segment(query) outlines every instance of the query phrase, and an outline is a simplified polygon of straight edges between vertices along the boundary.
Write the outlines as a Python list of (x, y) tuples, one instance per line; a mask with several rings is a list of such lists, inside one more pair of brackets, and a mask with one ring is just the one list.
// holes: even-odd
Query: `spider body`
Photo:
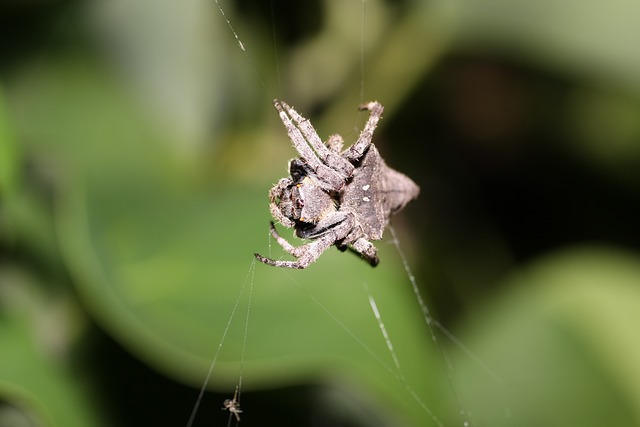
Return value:
[(240, 404), (238, 400), (238, 386), (235, 391), (233, 399), (224, 399), (223, 406), (222, 410), (229, 410), (230, 414), (234, 415), (238, 424), (240, 421), (240, 415), (243, 411), (240, 408)]
[(343, 139), (338, 135), (331, 135), (327, 142), (323, 143), (310, 122), (285, 103), (275, 99), (274, 104), (293, 144), (301, 157), (290, 161), (289, 168), (290, 177), (282, 178), (270, 191), (270, 209), (273, 217), (286, 227), (294, 228), (297, 236), (312, 242), (296, 248), (279, 235), (272, 222), (270, 232), (285, 251), (296, 257), (296, 261), (274, 260), (255, 254), (259, 261), (274, 266), (303, 269), (313, 262), (327, 249), (333, 245), (344, 251), (348, 248), (359, 254), (373, 266), (378, 264), (377, 250), (370, 240), (380, 240), (391, 216), (399, 211), (419, 195), (419, 188), (411, 179), (387, 166), (372, 141), (372, 136), (383, 111), (382, 105), (377, 102), (364, 103), (359, 109), (370, 111), (370, 116), (357, 141), (347, 149), (342, 151)]

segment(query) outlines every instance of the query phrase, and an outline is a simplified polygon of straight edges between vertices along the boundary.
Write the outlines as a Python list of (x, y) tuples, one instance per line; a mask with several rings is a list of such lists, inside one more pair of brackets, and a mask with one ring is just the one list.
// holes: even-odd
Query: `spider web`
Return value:
[[(285, 272), (295, 286), (302, 290), (308, 299), (327, 315), (328, 321), (335, 323), (360, 346), (379, 364), (380, 368), (390, 372), (404, 387), (409, 397), (426, 413), (432, 424), (440, 427), (445, 425), (436, 411), (412, 388), (403, 371), (401, 359), (394, 345), (394, 338), (385, 327), (384, 314), (379, 308), (374, 296), (366, 283), (363, 284), (371, 310), (387, 349), (388, 355), (381, 354), (368, 346), (366, 342), (350, 329), (347, 323), (333, 312), (331, 308), (324, 304), (297, 280)], [(476, 364), (496, 383), (502, 383), (501, 378), (449, 330), (433, 317), (428, 304), (423, 297), (409, 262), (402, 249), (402, 245), (394, 228), (390, 225), (389, 230), (392, 237), (392, 242), (403, 264), (406, 281), (411, 287), (416, 302), (419, 307), (427, 330), (432, 342), (440, 356), (443, 371), (451, 372), (455, 368), (442, 344), (443, 337), (463, 352)], [(236, 320), (236, 313), (248, 283), (249, 284), (248, 299), (244, 322), (244, 332), (238, 380), (236, 388), (237, 398), (232, 389), (228, 392), (239, 406), (242, 389), (246, 345), (249, 339), (251, 300), (254, 283), (255, 261), (252, 261), (246, 280), (240, 290), (221, 338), (187, 423), (187, 427), (191, 427), (196, 416), (204, 394), (213, 374), (219, 354), (223, 347), (230, 325)], [(367, 0), (361, 0), (359, 62), (359, 72), (354, 86), (358, 88), (359, 103), (367, 101), (366, 71), (367, 61)], [(213, 0), (221, 16), (235, 39), (238, 48), (247, 61), (247, 67), (253, 71), (261, 87), (268, 93), (269, 89), (253, 59), (254, 54), (250, 44), (244, 42), (225, 10), (226, 6), (218, 0)], [(274, 9), (274, 2), (271, 0), (271, 25), (274, 44), (273, 50), (278, 86), (277, 92), (281, 94), (284, 90), (281, 80), (277, 46), (277, 28), (274, 17), (284, 11)], [(448, 373), (450, 390), (444, 391), (452, 394), (457, 406), (460, 421), (459, 425), (468, 426), (474, 425), (471, 412), (466, 410)], [(238, 424), (233, 414), (229, 413), (227, 425)], [(359, 113), (354, 115), (354, 134), (358, 129)], [(271, 256), (271, 239), (269, 235), (269, 256)], [(392, 364), (386, 362), (390, 357)], [(251, 411), (249, 407), (242, 411)]]

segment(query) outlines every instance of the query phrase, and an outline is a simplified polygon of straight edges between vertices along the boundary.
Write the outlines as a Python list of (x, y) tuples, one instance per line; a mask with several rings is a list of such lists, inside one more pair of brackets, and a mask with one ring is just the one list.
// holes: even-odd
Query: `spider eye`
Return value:
[(299, 159), (292, 159), (289, 166), (291, 176), (294, 182), (301, 181), (308, 173), (305, 167), (305, 163)]

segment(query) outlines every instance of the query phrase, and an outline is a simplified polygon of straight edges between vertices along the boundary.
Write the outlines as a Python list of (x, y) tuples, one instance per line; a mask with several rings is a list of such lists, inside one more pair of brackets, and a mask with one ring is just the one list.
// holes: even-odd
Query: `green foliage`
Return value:
[(640, 337), (634, 326), (640, 320), (639, 257), (617, 250), (594, 247), (582, 247), (551, 254), (514, 274), (505, 285), (509, 290), (491, 302), (490, 306), (479, 307), (469, 319), (469, 325), (459, 338), (473, 349), (478, 357), (500, 378), (497, 382), (477, 365), (469, 363), (467, 355), (462, 354), (455, 356), (455, 381), (463, 395), (462, 399), (480, 420), (490, 420), (492, 425), (541, 425), (552, 426), (613, 424), (623, 426), (635, 424), (638, 419), (638, 404), (640, 391), (636, 379), (640, 373), (636, 361), (640, 353)]
[[(585, 176), (602, 187), (585, 189), (591, 197), (623, 193), (623, 200), (635, 200), (639, 186), (638, 58), (633, 51), (637, 6), (620, 2), (603, 13), (597, 3), (511, 2), (405, 2), (395, 7), (381, 1), (321, 2), (322, 16), (304, 15), (308, 22), (272, 27), (261, 2), (222, 6), (247, 50), (245, 55), (213, 2), (121, 1), (105, 2), (52, 2), (48, 9), (38, 3), (19, 9), (0, 5), (0, 12), (23, 20), (42, 44), (13, 29), (19, 54), (0, 50), (4, 66), (0, 83), (0, 425), (85, 426), (144, 424), (152, 414), (130, 413), (125, 418), (109, 411), (122, 405), (97, 378), (119, 375), (119, 367), (98, 361), (90, 340), (99, 328), (157, 374), (193, 387), (191, 404), (224, 335), (224, 339), (209, 388), (232, 393), (242, 371), (243, 393), (312, 384), (340, 391), (340, 399), (312, 403), (356, 425), (461, 425), (464, 419), (478, 425), (637, 425), (640, 419), (638, 315), (640, 308), (636, 206), (615, 220), (563, 202), (575, 200), (563, 193), (547, 208), (559, 217), (566, 214), (575, 235), (567, 239), (560, 227), (548, 229), (538, 246), (527, 227), (509, 231), (499, 224), (498, 208), (509, 213), (509, 200), (476, 210), (447, 210), (446, 201), (469, 196), (457, 186), (462, 181), (476, 198), (480, 184), (460, 160), (446, 157), (457, 150), (485, 154), (501, 186), (511, 184), (519, 165), (511, 159), (563, 140), (527, 166), (542, 189), (554, 195), (563, 189), (546, 167), (558, 158), (568, 178)], [(253, 252), (280, 256), (268, 235), (268, 189), (282, 175), (293, 152), (270, 101), (280, 96), (315, 123), (321, 136), (340, 132), (349, 143), (357, 133), (363, 96), (380, 100), (387, 108), (375, 143), (392, 154), (390, 163), (404, 172), (402, 158), (424, 189), (420, 200), (397, 227), (430, 307), (456, 338), (437, 332), (439, 348), (434, 345), (390, 236), (380, 243), (382, 264), (374, 270), (354, 256), (331, 250), (305, 271), (287, 271), (254, 264)], [(495, 119), (506, 127), (491, 130), (463, 114), (495, 112), (457, 83), (447, 61), (465, 56), (495, 56), (494, 62), (529, 67), (526, 83), (545, 87), (519, 99)], [(399, 380), (368, 301), (365, 285), (372, 290), (408, 382)], [(158, 407), (184, 417), (164, 421), (186, 423), (190, 407), (181, 407), (184, 397), (156, 397)], [(450, 78), (452, 97), (429, 99), (429, 85), (446, 87)], [(519, 125), (547, 138), (531, 149)], [(471, 149), (454, 139), (467, 131), (477, 137)], [(454, 98), (476, 100), (481, 107), (470, 112)], [(261, 423), (246, 406), (243, 422)], [(534, 206), (541, 205), (534, 192), (521, 195)], [(274, 1), (274, 17), (289, 14)], [(248, 295), (252, 296), (244, 351)], [(513, 100), (522, 93), (506, 83)], [(510, 138), (490, 140), (502, 131)]]

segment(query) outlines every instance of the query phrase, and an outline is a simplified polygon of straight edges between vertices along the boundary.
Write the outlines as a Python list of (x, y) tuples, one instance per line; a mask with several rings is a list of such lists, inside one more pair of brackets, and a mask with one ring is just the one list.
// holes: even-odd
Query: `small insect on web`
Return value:
[(339, 135), (331, 135), (324, 144), (308, 119), (304, 118), (285, 102), (273, 100), (293, 145), (301, 156), (289, 162), (290, 177), (283, 178), (270, 190), (270, 210), (273, 217), (286, 227), (295, 229), (296, 236), (313, 241), (303, 246), (295, 247), (278, 234), (272, 221), (270, 229), (272, 235), (285, 251), (298, 259), (294, 261), (274, 260), (255, 253), (255, 259), (272, 266), (302, 269), (314, 262), (325, 250), (334, 245), (341, 251), (349, 249), (357, 253), (375, 267), (378, 263), (377, 249), (370, 240), (380, 240), (391, 216), (401, 210), (419, 194), (419, 187), (407, 176), (387, 166), (372, 141), (373, 134), (383, 112), (383, 106), (375, 101), (363, 104), (359, 108), (371, 113), (356, 142), (343, 152), (343, 138)]
[(235, 415), (236, 421), (240, 423), (240, 413), (242, 413), (238, 399), (237, 400), (238, 394), (238, 388), (237, 386), (234, 394), (233, 399), (226, 399), (223, 403), (223, 410), (229, 410), (230, 414)]

